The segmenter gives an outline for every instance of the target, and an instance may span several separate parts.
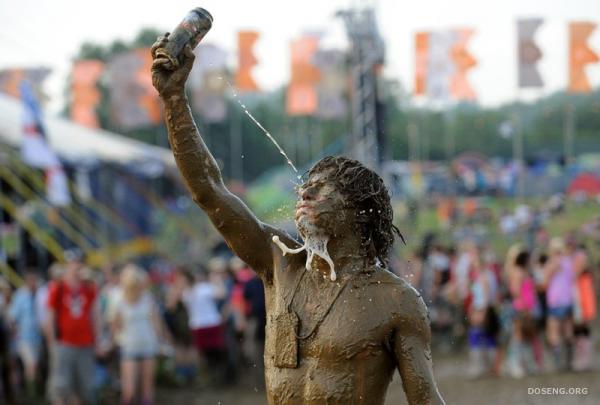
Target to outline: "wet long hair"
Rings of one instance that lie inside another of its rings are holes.
[[[343,196],[346,207],[357,210],[356,222],[360,231],[361,241],[369,259],[373,261],[377,258],[384,267],[388,266],[389,256],[394,240],[394,234],[398,235],[404,243],[404,239],[399,230],[393,223],[393,212],[389,193],[382,179],[379,175],[356,160],[341,156],[328,156],[317,162],[308,172],[308,177],[316,173],[328,170],[333,170],[326,180],[332,181]]]

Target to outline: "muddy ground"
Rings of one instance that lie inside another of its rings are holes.
[[[517,380],[505,377],[488,377],[470,381],[464,374],[467,367],[466,356],[438,356],[434,360],[434,369],[440,390],[448,404],[476,405],[557,404],[600,405],[600,363],[596,360],[595,372],[575,373],[546,373]],[[212,404],[233,405],[259,405],[266,404],[264,391],[248,382],[234,388],[221,390],[193,389],[161,389],[156,403],[170,405],[181,404],[208,405]],[[542,387],[563,388],[587,388],[587,395],[561,395],[557,394],[531,395],[528,390]],[[387,394],[386,405],[406,403],[399,376],[397,372]]]

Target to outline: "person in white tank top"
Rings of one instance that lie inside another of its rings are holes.
[[[147,289],[147,277],[145,272],[134,265],[127,265],[123,270],[120,281],[122,293],[115,306],[114,323],[114,334],[119,336],[119,343],[121,358],[122,403],[127,404],[133,403],[136,390],[136,374],[141,376],[142,404],[152,404],[154,395],[154,382],[155,358],[159,350],[159,338],[162,328],[158,310],[151,294]]]

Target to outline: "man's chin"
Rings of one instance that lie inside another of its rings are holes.
[[[316,224],[308,219],[307,217],[303,215],[296,222],[296,226],[301,237],[305,240],[310,236],[319,235],[323,235],[326,233],[324,229],[320,227]]]

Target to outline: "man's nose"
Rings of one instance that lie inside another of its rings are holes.
[[[311,186],[312,187],[307,187],[302,189],[300,195],[302,199],[306,200],[310,200],[314,199],[315,189],[315,188]]]

